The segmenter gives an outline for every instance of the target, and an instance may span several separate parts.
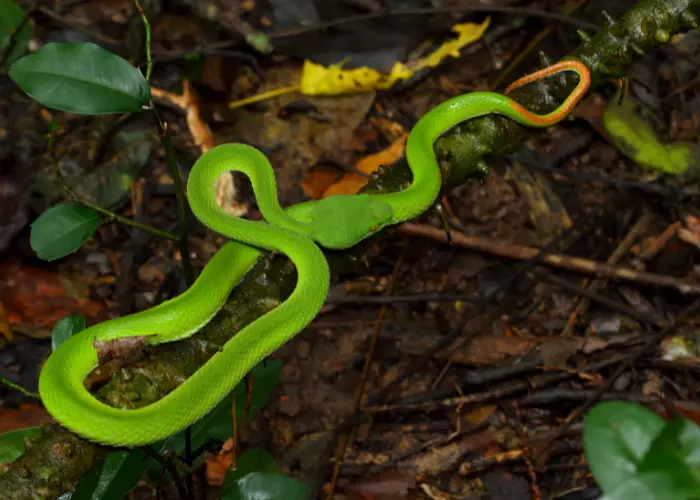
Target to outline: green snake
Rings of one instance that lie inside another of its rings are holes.
[[[182,294],[147,310],[94,325],[66,340],[49,357],[40,374],[39,391],[44,405],[56,421],[82,437],[106,445],[132,447],[157,442],[193,424],[222,400],[255,365],[303,329],[318,313],[325,301],[330,283],[329,267],[321,249],[347,249],[386,226],[397,224],[419,215],[433,204],[441,191],[441,173],[432,145],[442,134],[464,121],[492,113],[503,115],[527,126],[544,127],[562,120],[586,92],[590,84],[590,75],[586,66],[576,60],[566,60],[528,76],[511,85],[508,90],[545,76],[568,70],[578,72],[579,82],[575,89],[555,111],[546,115],[533,114],[505,95],[488,92],[472,92],[447,100],[424,115],[408,135],[405,155],[413,176],[411,184],[403,190],[387,194],[335,195],[321,200],[305,202],[283,209],[279,205],[273,169],[266,157],[255,148],[241,144],[218,145],[200,157],[192,169],[187,185],[189,203],[196,217],[211,229],[231,239],[210,260],[192,286]],[[95,343],[145,335],[149,344],[171,342],[189,337],[206,325],[222,307],[232,291],[260,257],[263,251],[281,252],[294,263],[298,276],[295,288],[286,300],[242,329],[188,379],[158,401],[138,409],[118,409],[99,401],[84,387],[83,380],[99,364]],[[230,216],[215,202],[215,184],[220,175],[229,171],[241,171],[250,178],[256,199],[264,220],[256,222]]]

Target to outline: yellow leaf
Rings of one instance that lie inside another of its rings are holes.
[[[412,63],[410,67],[400,62],[394,64],[389,74],[384,74],[371,68],[363,67],[347,70],[341,69],[346,61],[325,67],[308,60],[304,62],[301,83],[301,92],[306,95],[330,95],[348,93],[366,92],[377,89],[387,89],[400,80],[409,79],[415,72],[425,68],[437,66],[448,56],[458,57],[461,49],[482,37],[490,22],[488,17],[482,24],[464,23],[453,26],[453,31],[458,34],[457,38],[446,42],[428,56]]]
[[[451,29],[459,35],[457,39],[446,42],[429,56],[421,60],[414,71],[428,67],[435,67],[444,59],[449,56],[458,57],[462,48],[480,39],[488,27],[490,20],[490,16],[480,25],[469,23],[457,24]]]
[[[388,89],[398,81],[410,78],[415,72],[428,67],[435,67],[448,57],[458,57],[464,47],[480,39],[488,27],[491,19],[487,18],[482,24],[465,23],[454,25],[451,29],[458,34],[457,38],[446,42],[429,55],[408,65],[397,61],[388,74],[366,67],[344,70],[345,61],[325,67],[308,60],[304,61],[300,86],[295,85],[271,91],[230,103],[229,108],[235,108],[274,97],[282,94],[300,91],[303,95],[332,95],[367,92],[378,89]]]

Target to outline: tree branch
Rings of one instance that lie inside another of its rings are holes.
[[[209,325],[191,339],[150,349],[147,363],[122,368],[117,376],[99,392],[99,396],[114,406],[129,406],[128,394],[138,395],[138,407],[150,404],[193,373],[231,337],[243,326],[269,311],[293,289],[296,278],[293,266],[284,258],[265,255],[232,294],[229,301]],[[583,42],[572,54],[585,62],[591,70],[594,87],[610,79],[624,77],[634,63],[667,41],[672,35],[697,27],[700,16],[700,0],[648,0],[639,4],[616,23],[604,27],[592,38],[582,37]],[[8,466],[8,471],[0,477],[0,491],[9,492],[11,499],[33,498],[32,494],[51,499],[70,489],[98,456],[101,448],[76,438],[66,442],[65,432],[48,426],[41,438],[18,460]],[[438,140],[435,147],[441,166],[444,190],[448,190],[480,175],[478,162],[492,160],[519,149],[533,131],[498,116],[486,116],[457,127],[453,133]],[[575,78],[562,75],[514,91],[511,96],[532,110],[541,113],[552,111],[575,85]],[[404,160],[373,174],[365,192],[392,192],[411,182],[410,170]],[[328,252],[327,256],[334,272],[350,265],[362,256],[368,246],[383,234],[347,252]],[[64,454],[63,466],[53,468],[51,474],[44,474],[42,466],[54,463],[42,450],[51,450],[55,453],[76,448],[79,442],[82,453]],[[83,465],[79,467],[71,465],[73,460]]]

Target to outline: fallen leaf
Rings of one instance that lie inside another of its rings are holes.
[[[0,409],[0,434],[7,432],[25,428],[54,422],[43,406],[31,404],[21,404],[19,409]]]
[[[4,305],[8,321],[15,331],[25,333],[33,337],[48,338],[57,321],[75,311],[90,319],[104,319],[104,306],[99,302],[90,299],[87,286],[73,281],[58,273],[35,267],[24,265],[19,259],[11,258],[0,265],[0,302]]]
[[[233,462],[233,454],[234,450],[233,439],[227,439],[219,453],[215,455],[211,454],[208,455],[206,461],[206,476],[208,485],[216,487],[220,487],[223,483],[225,477]]]
[[[301,184],[302,190],[306,196],[312,199],[319,199],[323,197],[325,191],[337,181],[339,176],[336,172],[320,170],[314,170],[304,174]]]
[[[468,343],[461,349],[452,354],[450,361],[455,364],[476,365],[491,365],[499,363],[512,356],[522,356],[544,341],[540,339],[524,337],[493,337],[483,336],[475,338]]]
[[[357,162],[354,168],[358,171],[369,175],[376,171],[382,166],[389,165],[395,162],[404,155],[406,138],[408,137],[408,133],[404,133],[388,147],[380,152],[370,155]],[[352,173],[347,173],[339,181],[329,187],[323,194],[323,198],[336,194],[355,194],[367,183],[368,178],[358,174]]]
[[[326,67],[306,59],[303,66],[300,84],[281,87],[229,103],[230,108],[237,108],[284,94],[298,92],[310,96],[350,94],[370,92],[379,89],[388,89],[400,81],[407,80],[417,72],[426,68],[438,66],[446,57],[459,57],[461,49],[480,39],[489,25],[491,18],[487,18],[482,24],[465,23],[453,25],[452,30],[459,36],[446,42],[428,56],[406,64],[396,61],[388,74],[365,66],[352,69],[342,69],[347,60]]]

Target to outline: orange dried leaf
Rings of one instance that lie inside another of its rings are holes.
[[[46,410],[41,406],[33,404],[21,404],[19,409],[0,409],[0,434],[16,430],[53,422],[53,420]]]
[[[338,173],[327,171],[312,171],[306,172],[301,183],[302,190],[306,196],[312,199],[317,199],[321,198],[326,190],[338,180]]]
[[[233,443],[233,439],[229,439],[224,444],[221,450],[216,456],[212,455],[207,456],[206,463],[206,472],[207,484],[211,486],[218,487],[222,485],[226,474],[233,462],[233,454],[234,448]]]
[[[0,266],[0,301],[4,305],[8,322],[14,327],[39,327],[51,331],[57,321],[76,310],[88,319],[101,319],[104,314],[104,307],[102,303],[90,299],[87,286],[76,281],[72,281],[58,273],[25,265],[18,259],[9,259]]]
[[[354,169],[369,175],[376,171],[382,166],[391,164],[395,162],[403,156],[405,149],[405,141],[408,135],[404,133],[386,149],[375,154],[369,155],[357,162]],[[340,181],[330,186],[323,194],[323,198],[336,194],[356,194],[367,182],[367,178],[355,173],[348,173],[343,176]]]

